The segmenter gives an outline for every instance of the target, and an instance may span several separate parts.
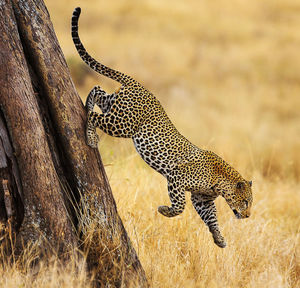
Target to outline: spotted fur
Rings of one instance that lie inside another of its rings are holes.
[[[197,147],[180,134],[170,120],[157,98],[134,79],[118,71],[112,69],[98,62],[87,53],[78,36],[78,21],[81,10],[77,8],[73,11],[72,24],[72,38],[80,56],[86,64],[96,71],[122,84],[119,90],[112,94],[108,94],[98,86],[94,87],[87,97],[86,106],[88,112],[87,129],[87,145],[97,149],[98,137],[95,131],[97,127],[111,136],[118,137],[132,138],[136,149],[144,161],[166,178],[168,183],[168,190],[171,206],[158,206],[158,212],[165,216],[173,217],[183,212],[186,203],[185,194],[187,190],[191,193],[191,199],[194,207],[211,232],[215,243],[220,247],[225,247],[226,243],[219,230],[214,201],[219,195],[223,196],[237,218],[245,218],[250,216],[250,210],[252,202],[251,182],[247,181],[233,168],[213,152],[204,150]],[[102,114],[93,111],[95,103],[102,109]]]

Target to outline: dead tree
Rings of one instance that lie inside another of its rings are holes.
[[[90,271],[96,271],[96,279],[100,286],[113,285],[117,287],[134,283],[134,287],[148,287],[143,269],[131,244],[117,211],[115,202],[98,151],[88,147],[85,142],[85,127],[86,113],[82,102],[75,89],[64,57],[58,42],[46,8],[42,0],[0,0],[0,66],[0,219],[3,229],[12,231],[15,241],[13,254],[21,254],[23,248],[38,242],[40,247],[49,244],[62,258],[75,249],[87,251],[87,265]]]

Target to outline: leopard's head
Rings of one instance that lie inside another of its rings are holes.
[[[250,216],[251,212],[251,208],[253,200],[251,186],[252,188],[252,181],[247,181],[243,180],[245,181],[240,181],[235,184],[234,184],[232,193],[229,193],[228,197],[226,197],[226,200],[228,204],[238,219],[247,218]]]

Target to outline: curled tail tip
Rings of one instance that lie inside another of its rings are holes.
[[[80,7],[76,7],[73,12],[73,16],[78,17],[79,17],[79,16],[81,12],[81,8]]]

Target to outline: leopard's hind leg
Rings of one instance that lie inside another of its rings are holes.
[[[94,111],[93,110],[95,105],[98,105],[103,113],[108,113],[113,103],[113,101],[115,94],[109,94],[104,91],[100,86],[95,86],[90,92],[86,100],[86,104],[85,106],[88,112],[88,116],[86,132],[87,140],[87,144],[93,148],[97,148],[97,145],[99,141],[99,137],[96,133],[96,127],[95,120],[93,114],[90,113]]]
[[[95,86],[90,92],[86,100],[86,102],[85,106],[88,111],[93,111],[95,104],[98,105],[103,113],[107,113],[110,109],[111,105],[112,105],[115,94],[109,94],[104,91],[100,86]]]
[[[198,194],[192,194],[191,197],[192,203],[195,209],[201,218],[204,222],[209,228],[209,229],[212,234],[215,244],[222,248],[226,247],[226,243],[224,239],[219,230],[216,213],[216,208],[214,202],[214,198],[213,198],[209,196]]]
[[[131,122],[127,122],[123,120],[123,116],[118,113],[117,109],[113,106],[109,112],[101,114],[96,112],[90,111],[88,112],[87,127],[86,133],[87,135],[87,144],[93,148],[97,148],[97,144],[99,140],[96,131],[97,126],[103,131],[111,136],[116,137],[131,138],[135,132],[135,127]]]
[[[88,111],[87,119],[86,134],[87,143],[90,147],[95,148],[97,148],[99,140],[99,137],[96,132],[96,128],[95,121],[94,122],[91,116],[96,112],[90,111]]]

